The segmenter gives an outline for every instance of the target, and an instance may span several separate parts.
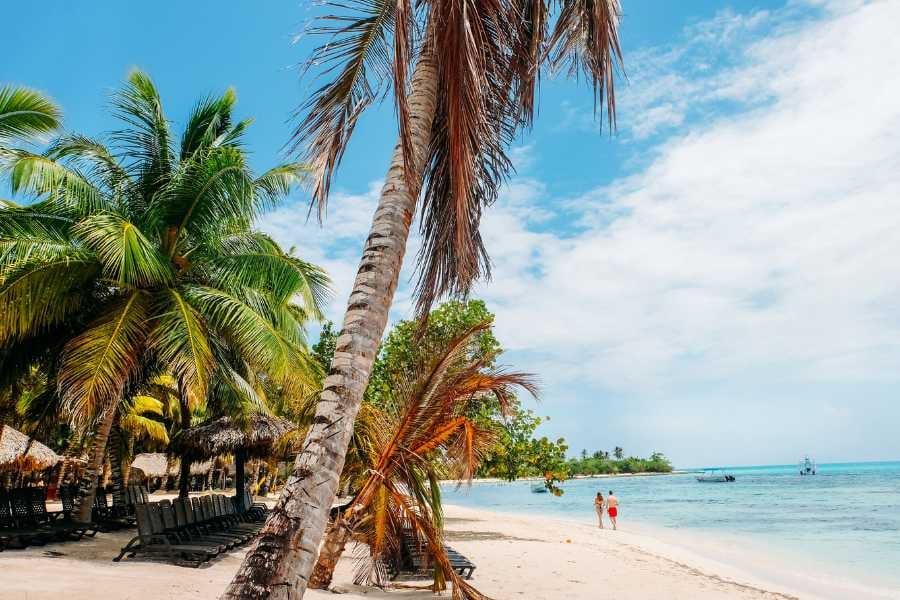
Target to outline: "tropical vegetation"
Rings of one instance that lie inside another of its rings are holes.
[[[609,452],[597,451],[589,455],[587,451],[583,450],[580,457],[570,459],[566,465],[569,475],[627,474],[642,473],[670,473],[673,469],[671,462],[661,452],[653,452],[648,458],[630,457],[625,457],[624,452],[616,453],[612,459]]]
[[[103,139],[68,133],[56,138],[41,153],[27,148],[35,135],[49,133],[59,128],[59,109],[37,92],[7,87],[0,92],[0,173],[9,180],[13,196],[25,202],[4,201],[0,210],[0,378],[14,399],[22,385],[39,372],[43,393],[31,413],[52,414],[71,426],[70,437],[87,439],[89,459],[80,484],[79,517],[88,520],[98,475],[111,442],[112,462],[117,463],[139,430],[161,442],[163,433],[146,419],[166,414],[170,423],[165,438],[211,412],[233,414],[269,410],[268,395],[307,396],[319,386],[321,369],[306,349],[304,324],[319,317],[328,292],[328,278],[321,269],[283,250],[267,235],[252,228],[256,217],[286,196],[306,175],[306,166],[296,162],[280,164],[258,175],[249,168],[243,136],[253,120],[232,117],[236,96],[232,90],[200,100],[192,110],[179,138],[173,134],[158,90],[146,74],[135,70],[113,98],[113,110],[123,126]]]
[[[422,243],[418,261],[418,311],[423,316],[440,296],[466,294],[478,278],[489,273],[488,255],[478,228],[483,211],[495,200],[512,166],[506,152],[514,137],[533,122],[539,78],[545,67],[587,79],[592,85],[596,108],[606,107],[610,123],[614,122],[614,70],[621,57],[617,33],[619,14],[618,0],[554,0],[475,2],[468,0],[352,0],[331,3],[337,14],[326,15],[315,32],[325,37],[306,63],[326,79],[303,106],[294,141],[313,170],[313,194],[322,215],[334,175],[364,109],[387,95],[393,96],[400,131],[350,297],[335,352],[313,422],[286,487],[262,534],[273,542],[256,546],[247,554],[224,597],[302,597],[314,567],[332,503],[340,484],[341,472],[397,286],[410,228],[420,208]]]

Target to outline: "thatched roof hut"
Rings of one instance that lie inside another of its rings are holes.
[[[251,416],[243,423],[239,423],[226,416],[211,420],[183,431],[173,440],[172,448],[186,460],[200,460],[227,454],[233,455],[235,460],[235,484],[237,497],[242,503],[245,484],[244,465],[247,458],[261,458],[271,455],[276,444],[287,434],[298,428],[295,424],[283,418],[258,413]]]
[[[229,454],[243,453],[244,458],[259,458],[269,456],[276,443],[284,436],[298,427],[284,418],[257,413],[248,418],[246,423],[237,423],[228,417],[214,419],[190,428],[180,433],[173,441],[173,448],[180,454],[196,460]]]
[[[26,471],[47,469],[54,466],[60,460],[60,456],[50,448],[9,426],[4,425],[0,434],[0,471],[22,470]]]

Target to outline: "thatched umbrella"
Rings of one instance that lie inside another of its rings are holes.
[[[131,464],[131,469],[138,469],[148,477],[165,477],[168,473],[170,468],[168,458],[165,453],[141,453],[136,455]]]
[[[0,471],[8,471],[19,470],[23,471],[34,470],[41,470],[52,467],[60,460],[60,456],[50,448],[43,444],[5,424],[0,432]]]
[[[173,440],[173,449],[181,455],[183,460],[197,461],[227,454],[233,455],[235,460],[235,484],[237,497],[243,502],[245,483],[245,463],[247,459],[267,457],[271,454],[276,443],[288,433],[298,428],[295,424],[283,418],[257,413],[240,423],[226,417],[211,420],[183,431]]]
[[[167,475],[177,475],[179,472],[179,465],[180,461],[177,459],[171,460],[165,453],[141,453],[136,455],[131,464],[131,468],[139,470],[149,477],[164,477]],[[192,463],[190,470],[190,475],[201,475],[205,474],[213,467],[213,460],[209,460],[201,462]]]

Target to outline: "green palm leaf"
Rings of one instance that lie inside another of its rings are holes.
[[[186,296],[199,310],[206,320],[235,345],[248,363],[279,378],[296,377],[303,380],[305,373],[310,373],[310,360],[303,348],[303,339],[300,331],[275,322],[274,316],[263,298],[257,295],[250,296],[251,304],[228,293],[210,287],[196,286],[186,291]]]
[[[34,154],[24,151],[15,151],[10,153],[6,161],[0,164],[9,176],[13,193],[30,194],[39,197],[47,197],[55,203],[71,209],[78,215],[87,215],[98,210],[103,210],[109,203],[101,190],[80,173],[63,165],[48,157]]]
[[[100,213],[83,220],[73,228],[73,234],[95,253],[103,266],[104,276],[124,286],[144,286],[165,285],[173,279],[172,265],[143,234],[135,225],[113,214]]]
[[[15,137],[30,138],[51,132],[61,126],[61,110],[48,98],[35,90],[7,85],[0,88],[0,143]]]
[[[97,261],[84,253],[70,253],[48,260],[40,257],[7,266],[6,270],[0,274],[0,344],[40,334],[55,325],[63,323],[91,302],[90,293],[92,283],[100,270]]]
[[[175,377],[190,388],[196,398],[205,398],[207,384],[213,364],[213,358],[208,339],[208,333],[202,317],[196,309],[190,305],[177,289],[171,288],[164,291],[160,309],[161,313],[156,319],[151,337],[148,342],[148,347],[157,353],[159,362],[168,366]]]
[[[231,130],[231,111],[236,101],[236,95],[234,89],[230,88],[218,97],[209,97],[199,102],[192,111],[182,136],[180,157],[182,161],[190,159],[197,152],[210,147],[225,134]]]
[[[74,337],[66,344],[61,357],[58,378],[59,385],[67,411],[80,423],[86,423],[112,406],[120,400],[125,385],[142,358],[151,303],[148,294],[143,291],[133,291],[128,295],[111,304],[102,316],[91,323],[85,331]]]
[[[248,224],[255,214],[255,201],[252,180],[249,175],[243,153],[234,147],[217,147],[210,150],[185,163],[175,179],[162,191],[152,199],[151,211],[160,216],[160,220],[167,226],[174,228],[173,242],[177,242],[184,232],[197,235],[212,231],[219,231],[224,223],[235,222]],[[169,252],[174,253],[176,246],[172,245]]]

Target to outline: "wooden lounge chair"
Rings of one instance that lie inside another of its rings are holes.
[[[168,500],[161,500],[159,504],[166,535],[173,535],[181,543],[217,546],[220,552],[233,548],[245,541],[245,537],[232,535],[224,532],[217,532],[211,533],[205,530],[202,526],[189,529],[179,526],[177,514],[172,502]]]
[[[416,575],[427,575],[433,568],[433,560],[427,550],[418,543],[411,529],[404,529],[401,541],[401,555],[399,564],[391,565],[392,577],[396,578],[400,573],[410,573]],[[472,561],[449,546],[443,546],[453,570],[466,579],[471,579],[476,566]]]
[[[138,536],[134,537],[120,552],[112,561],[119,562],[124,556],[133,557],[138,554],[162,557],[175,564],[197,567],[219,554],[220,550],[218,546],[173,543],[170,536],[166,536],[159,505],[155,503],[143,503],[135,505],[135,512],[138,530]]]
[[[119,511],[108,505],[106,493],[102,488],[97,488],[92,511],[92,520],[97,523],[101,531],[112,531],[132,527],[133,525],[132,521]]]
[[[62,512],[49,513],[46,508],[46,488],[36,487],[38,488],[21,488],[12,490],[10,496],[13,515],[20,526],[51,532],[57,539],[62,540],[72,539],[79,540],[86,534],[92,536],[99,530],[95,523],[72,520]]]
[[[5,490],[0,489],[0,551],[9,548],[24,548],[30,545],[43,545],[54,537],[52,532],[31,527],[22,526],[16,522],[12,510],[9,495]]]

